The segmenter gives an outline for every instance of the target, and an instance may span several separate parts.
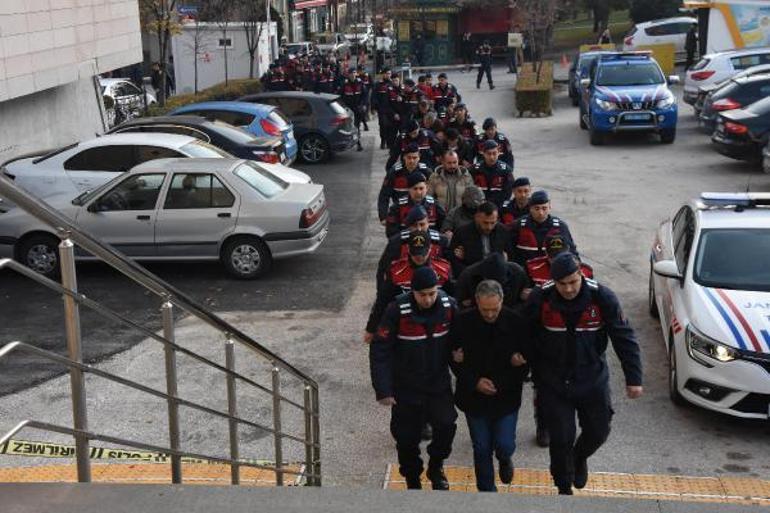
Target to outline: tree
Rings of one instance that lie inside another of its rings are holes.
[[[193,52],[194,68],[194,92],[196,95],[199,91],[199,79],[198,68],[199,56],[208,50],[211,37],[205,26],[201,20],[201,15],[205,8],[203,5],[199,5],[199,12],[190,23],[194,26],[191,31],[191,39],[187,46]]]
[[[224,62],[224,71],[225,85],[227,85],[229,80],[228,45],[228,39],[227,37],[229,24],[232,20],[232,15],[235,5],[232,0],[206,0],[208,16],[216,23],[221,30],[222,34],[222,43]]]
[[[239,9],[244,26],[245,33],[249,58],[249,78],[254,78],[254,64],[256,55],[261,37],[264,24],[265,10],[262,2],[256,2],[253,0],[238,0]]]
[[[630,16],[634,23],[639,23],[655,19],[671,17],[678,15],[681,2],[680,0],[631,0],[630,12]]]
[[[525,30],[529,44],[530,52],[536,71],[537,79],[535,80],[540,81],[544,54],[551,41],[554,23],[556,22],[559,12],[560,0],[513,0],[513,7],[521,9],[525,14],[526,26]]]
[[[156,91],[160,105],[165,105],[168,73],[167,68],[169,44],[172,36],[181,32],[181,26],[178,21],[178,15],[176,11],[177,0],[139,0],[141,23],[144,30],[149,33],[157,35],[159,51],[160,91]]]

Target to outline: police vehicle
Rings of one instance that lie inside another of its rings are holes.
[[[581,79],[580,128],[589,130],[591,145],[602,145],[606,135],[619,132],[653,132],[659,134],[662,142],[668,145],[675,141],[678,111],[676,98],[669,88],[669,85],[679,83],[679,78],[675,76],[665,77],[658,64],[649,52],[615,52],[601,55],[592,63],[588,77]]]
[[[673,218],[661,224],[652,247],[649,284],[649,310],[652,315],[659,318],[669,356],[669,395],[675,404],[690,402],[702,407],[738,417],[770,419],[770,257],[770,193],[703,193],[701,197],[681,207]]]

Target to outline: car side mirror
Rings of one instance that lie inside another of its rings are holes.
[[[681,81],[679,76],[675,75],[672,75],[668,77],[668,83],[669,85],[673,85],[680,84]]]
[[[589,87],[591,83],[591,79],[589,78],[582,78],[580,81],[580,85],[583,87]]]
[[[675,279],[681,281],[683,280],[683,277],[679,270],[675,261],[671,260],[665,260],[657,262],[653,265],[653,272],[658,275],[667,278]]]

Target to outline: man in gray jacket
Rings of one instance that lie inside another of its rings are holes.
[[[431,175],[428,182],[428,194],[432,196],[448,212],[452,209],[461,204],[461,197],[466,188],[473,185],[473,179],[470,175],[467,169],[459,165],[459,155],[453,150],[447,150],[443,156],[443,164],[436,167],[434,171]]]

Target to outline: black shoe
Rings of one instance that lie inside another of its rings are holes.
[[[357,146],[357,151],[363,151],[363,147],[360,145]]]
[[[433,490],[445,491],[449,489],[449,483],[447,478],[444,472],[443,467],[429,467],[426,473],[426,477],[431,481]]]
[[[558,487],[558,494],[561,495],[573,495],[573,491],[571,487],[569,486],[563,486]]]
[[[380,143],[380,149],[386,149],[387,146],[385,142],[384,141]]]
[[[367,132],[369,131],[368,125],[367,127],[365,124],[364,129],[364,131]]]
[[[538,446],[544,448],[549,446],[550,442],[550,437],[548,432],[545,427],[538,424],[536,431],[536,442]]]
[[[587,485],[588,475],[587,460],[582,458],[576,458],[574,465],[574,476],[573,483],[576,489],[581,489]]]
[[[477,90],[478,89],[480,88],[480,84],[478,82],[476,85]]]
[[[423,425],[421,432],[421,439],[425,441],[433,439],[432,438],[432,427],[427,423]]]
[[[422,488],[420,477],[416,477],[407,477],[406,480],[407,489],[414,490],[421,490]]]
[[[514,467],[512,462],[510,458],[506,460],[499,462],[499,475],[501,482],[505,484],[509,484],[512,482],[514,475]]]
[[[490,85],[489,88],[491,90],[495,89],[495,86],[494,85]]]

